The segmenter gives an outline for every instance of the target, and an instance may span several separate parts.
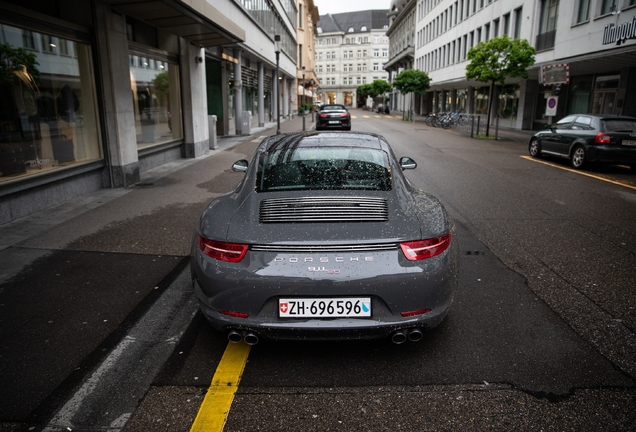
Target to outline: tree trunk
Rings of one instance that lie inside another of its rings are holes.
[[[488,110],[487,115],[486,136],[489,136],[489,129],[491,121],[492,108],[494,100],[494,91],[495,81],[491,82],[491,83],[489,95]]]

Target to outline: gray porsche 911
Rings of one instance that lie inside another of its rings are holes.
[[[213,200],[203,212],[196,226],[191,253],[191,267],[194,287],[202,312],[216,330],[227,333],[230,341],[256,344],[260,338],[275,340],[340,340],[390,337],[396,343],[421,340],[424,330],[437,326],[449,311],[458,279],[458,252],[453,223],[438,199],[411,185],[401,171],[417,167],[412,158],[404,157],[397,161],[387,141],[380,135],[348,132],[308,132],[271,136],[261,142],[251,162],[240,160],[233,165],[233,170],[246,172],[236,189]]]

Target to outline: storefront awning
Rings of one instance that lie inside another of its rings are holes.
[[[201,45],[205,47],[211,47],[237,43],[245,41],[245,31],[205,0],[190,0],[186,3],[182,0],[100,0],[119,12]]]

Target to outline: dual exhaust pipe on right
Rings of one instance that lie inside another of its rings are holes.
[[[395,331],[391,336],[391,340],[394,344],[398,345],[403,343],[407,340],[414,342],[420,341],[423,337],[423,333],[421,329],[417,328],[413,328],[411,329],[404,329]]]

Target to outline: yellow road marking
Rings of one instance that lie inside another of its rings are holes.
[[[369,118],[371,117],[367,115],[363,115],[363,118]]]
[[[351,116],[351,118],[355,119],[358,117],[356,116]]]
[[[244,343],[235,343],[229,342],[214,375],[210,386],[193,424],[191,428],[191,432],[195,431],[216,432],[221,432],[225,424],[229,411],[249,354],[250,346]]]
[[[631,189],[636,190],[636,187],[623,183],[607,179],[602,177],[587,173],[561,166],[544,161],[533,158],[529,156],[521,156],[521,158],[535,162],[540,163],[554,167],[563,170],[571,172],[592,178],[613,184],[625,187]]]

